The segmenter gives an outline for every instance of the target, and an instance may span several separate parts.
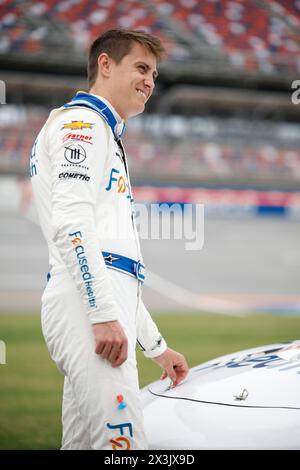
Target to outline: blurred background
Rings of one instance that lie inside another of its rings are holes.
[[[183,240],[142,240],[143,254],[148,273],[144,290],[144,300],[173,347],[185,352],[192,365],[235,350],[271,342],[299,338],[300,334],[300,104],[296,100],[297,82],[300,78],[300,0],[154,0],[148,1],[82,0],[0,1],[0,78],[6,85],[6,104],[0,104],[0,336],[7,346],[7,365],[0,365],[0,448],[57,448],[59,444],[59,409],[61,378],[49,359],[40,331],[39,320],[40,299],[48,270],[47,249],[36,221],[29,178],[29,156],[34,139],[51,109],[65,103],[79,90],[87,90],[86,77],[87,49],[92,40],[107,29],[117,27],[146,30],[160,37],[168,52],[168,59],[161,64],[154,94],[144,114],[129,120],[124,137],[136,202],[205,204],[204,247],[198,251],[187,251]],[[158,377],[159,372],[140,357],[142,386]]]

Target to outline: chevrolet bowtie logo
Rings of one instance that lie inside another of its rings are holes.
[[[92,129],[94,125],[94,123],[86,123],[82,121],[73,121],[70,123],[65,123],[62,128],[63,129],[81,130],[84,129]]]
[[[115,257],[111,254],[108,254],[110,255],[104,257],[104,260],[108,262],[110,264],[114,263],[112,262],[120,259],[121,258]]]

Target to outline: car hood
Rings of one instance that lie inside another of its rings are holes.
[[[300,409],[300,341],[295,341],[288,343],[279,343],[260,347],[229,354],[205,363],[191,369],[186,380],[174,388],[170,388],[169,378],[163,381],[157,381],[149,385],[142,390],[142,399],[145,404],[149,403],[157,397],[162,397],[169,399],[188,400],[201,403],[208,403],[231,406],[262,408],[283,408]]]

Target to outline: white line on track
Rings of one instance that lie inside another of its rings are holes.
[[[244,317],[248,312],[245,304],[229,301],[225,299],[220,300],[214,297],[195,294],[169,281],[154,273],[147,270],[146,283],[148,287],[178,303],[190,309],[198,311],[218,313],[231,316]]]

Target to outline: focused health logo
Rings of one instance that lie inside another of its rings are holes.
[[[93,283],[92,279],[95,278],[91,275],[89,265],[85,253],[85,251],[82,239],[83,239],[82,233],[79,231],[75,232],[69,234],[70,238],[72,236],[71,243],[75,249],[76,256],[78,261],[82,275],[82,279],[84,283],[89,305],[94,308],[98,307],[96,306],[96,300],[93,289]]]
[[[114,182],[118,183],[117,184],[117,192],[120,193],[125,193],[125,192],[127,188],[129,193],[129,191],[128,186],[124,177],[124,176],[121,175],[117,177],[114,176],[115,173],[117,175],[121,172],[117,169],[113,168],[112,167],[110,175],[109,182],[106,188],[105,187],[106,191],[110,191],[112,188]],[[130,195],[127,195],[128,198],[130,198]]]

